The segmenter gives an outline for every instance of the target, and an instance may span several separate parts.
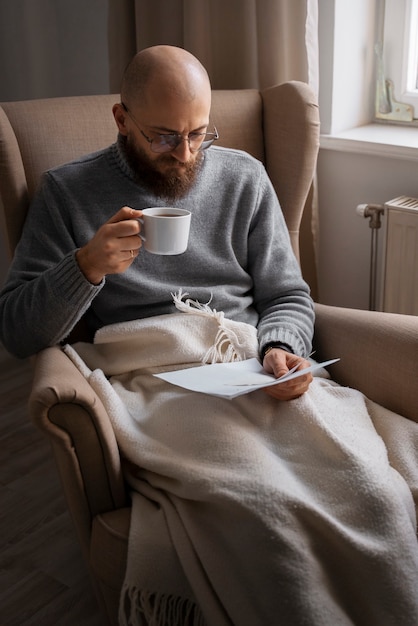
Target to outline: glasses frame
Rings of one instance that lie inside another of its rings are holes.
[[[209,133],[201,133],[193,132],[186,136],[179,133],[156,133],[157,137],[153,138],[148,137],[141,129],[136,119],[123,101],[121,105],[128,114],[142,135],[149,144],[152,152],[160,154],[164,153],[173,152],[181,143],[185,138],[188,142],[190,153],[194,153],[208,149],[214,142],[219,139],[219,134],[216,127],[213,126],[215,132]],[[207,140],[203,139],[198,148],[192,148],[190,142],[192,138],[191,135],[195,137],[203,136],[204,137],[209,137]],[[157,147],[161,147],[164,149],[154,149]],[[169,146],[166,150],[165,146]]]

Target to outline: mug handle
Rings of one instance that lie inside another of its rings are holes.
[[[146,241],[146,237],[140,233],[138,233],[138,235],[141,239],[141,240],[145,242]],[[141,218],[136,218],[143,226],[144,224],[144,220]]]

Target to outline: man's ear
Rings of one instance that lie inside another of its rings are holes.
[[[113,105],[112,111],[119,131],[121,134],[126,136],[128,133],[126,125],[126,120],[127,114],[122,104],[118,103]]]

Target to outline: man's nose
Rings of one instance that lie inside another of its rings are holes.
[[[189,138],[185,135],[177,146],[172,152],[172,156],[180,162],[185,163],[190,159],[191,153],[190,149]]]

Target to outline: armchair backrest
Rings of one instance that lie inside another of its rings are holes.
[[[115,141],[117,131],[112,112],[112,105],[119,100],[119,95],[101,95],[56,98],[4,103],[0,108],[0,208],[3,213],[5,231],[4,236],[10,258],[19,239],[28,208],[43,171],[104,147]],[[314,95],[306,84],[293,81],[260,92],[256,90],[227,90],[213,91],[211,120],[219,130],[221,145],[245,150],[264,162],[277,193],[283,209],[295,252],[299,256],[299,228],[304,206],[313,178],[319,145],[319,112]]]

